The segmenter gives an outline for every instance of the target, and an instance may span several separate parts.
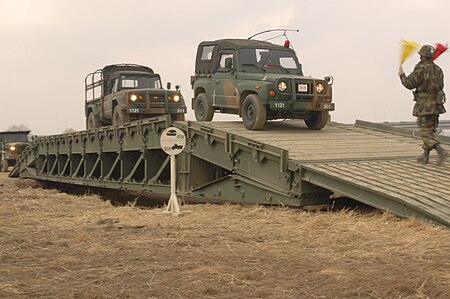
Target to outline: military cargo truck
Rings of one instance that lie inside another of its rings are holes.
[[[333,111],[335,107],[332,101],[332,77],[327,77],[320,79],[304,76],[302,69],[295,52],[290,48],[263,41],[244,39],[224,39],[213,41],[204,41],[199,44],[196,58],[195,73],[191,78],[191,84],[193,91],[192,108],[198,121],[211,121],[215,112],[237,114],[242,117],[243,123],[247,129],[256,130],[263,128],[266,120],[281,119],[304,119],[308,128],[319,130],[325,126],[329,119],[329,111]]]
[[[186,108],[184,100],[178,87],[174,90],[170,90],[170,83],[168,83],[167,89],[163,89],[160,76],[149,67],[135,64],[117,64],[113,65],[108,65],[101,69],[87,75],[85,79],[85,104],[86,128],[91,129],[105,125],[127,123],[132,120],[156,116],[166,114],[170,114],[173,120],[184,120],[184,115],[186,112]]]

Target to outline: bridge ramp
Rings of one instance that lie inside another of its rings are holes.
[[[433,151],[429,164],[423,165],[416,162],[415,158],[422,152],[421,141],[413,130],[399,128],[359,121],[354,125],[332,123],[320,131],[308,130],[302,121],[285,121],[283,122],[269,122],[263,131],[248,131],[238,122],[210,123],[213,127],[222,129],[247,138],[287,150],[290,168],[300,170],[302,180],[383,210],[389,211],[403,217],[412,217],[428,220],[450,226],[450,163],[447,159],[442,166],[435,165],[437,156]],[[444,144],[449,144],[449,138],[439,137]]]

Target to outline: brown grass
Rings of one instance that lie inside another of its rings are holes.
[[[377,211],[368,213],[351,210],[313,213],[284,208],[234,205],[189,205],[181,208],[192,212],[179,217],[162,214],[160,209],[143,209],[131,206],[116,207],[96,196],[76,196],[41,188],[35,181],[14,179],[0,179],[0,298],[431,298],[450,299],[450,229],[409,219],[402,219]]]

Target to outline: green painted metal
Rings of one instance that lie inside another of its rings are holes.
[[[167,156],[160,147],[159,140],[160,133],[170,124],[170,117],[165,116],[138,121],[126,126],[110,126],[97,129],[59,135],[38,137],[33,142],[32,146],[21,156],[19,165],[12,172],[10,176],[17,176],[49,181],[89,186],[166,194],[170,191],[168,184],[170,179],[168,171],[168,161]]]
[[[178,122],[174,124],[187,133],[188,143],[181,169],[185,174],[181,180],[180,190],[191,196],[224,201],[269,204],[281,204],[293,206],[307,206],[317,204],[328,204],[331,192],[320,187],[301,182],[300,176],[297,172],[288,169],[288,151],[284,149],[224,130],[205,122]]]
[[[420,131],[417,129],[411,129],[391,126],[387,124],[373,123],[365,121],[360,120],[356,120],[355,125],[355,127],[367,128],[368,129],[397,134],[414,138],[421,138],[420,135]],[[450,136],[438,135],[436,137],[439,141],[443,143],[450,144]]]
[[[399,216],[417,218],[450,226],[450,189],[450,172],[448,168],[438,168],[432,165],[423,166],[412,160],[397,160],[393,161],[368,161],[334,162],[315,164],[302,164],[302,179],[311,183],[340,193],[377,208],[389,211]]]
[[[302,207],[329,204],[332,193],[339,193],[381,209],[387,210],[403,217],[413,217],[450,226],[450,164],[446,163],[438,168],[435,164],[435,155],[431,155],[431,163],[427,165],[418,164],[414,159],[420,152],[420,141],[410,132],[377,124],[358,121],[355,126],[333,123],[320,130],[309,130],[302,121],[269,122],[263,131],[249,131],[239,122],[172,122],[168,115],[137,121],[121,126],[109,126],[96,129],[60,135],[37,137],[30,148],[22,155],[10,176],[32,178],[40,180],[79,185],[144,192],[166,196],[170,194],[169,159],[160,147],[159,139],[163,130],[170,126],[176,126],[185,132],[187,139],[186,149],[177,157],[177,191],[187,201],[273,204]]]

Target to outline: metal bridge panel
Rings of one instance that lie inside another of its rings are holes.
[[[310,164],[302,165],[304,180],[331,190],[337,191],[357,200],[384,210],[388,210],[398,215],[406,217],[414,217],[426,219],[450,226],[450,167],[437,167],[433,165],[422,166],[413,160],[397,160],[393,161],[338,162]]]
[[[202,196],[206,201],[224,199],[237,202],[280,203],[290,205],[300,205],[322,203],[330,197],[330,191],[340,192],[350,197],[378,208],[389,210],[401,216],[422,218],[450,225],[449,199],[450,173],[448,162],[440,167],[434,166],[435,156],[433,152],[431,164],[424,166],[416,163],[413,158],[421,152],[419,140],[412,132],[359,122],[355,125],[331,124],[320,130],[308,130],[302,121],[268,122],[263,131],[249,131],[239,122],[188,122],[173,123],[186,132],[188,144],[178,160],[178,189],[186,195]],[[159,139],[163,130],[172,124],[168,115],[134,122],[124,126],[111,126],[88,131],[38,138],[32,148],[25,152],[12,175],[53,181],[102,187],[150,192],[163,192],[168,195],[168,158],[160,148]]]

